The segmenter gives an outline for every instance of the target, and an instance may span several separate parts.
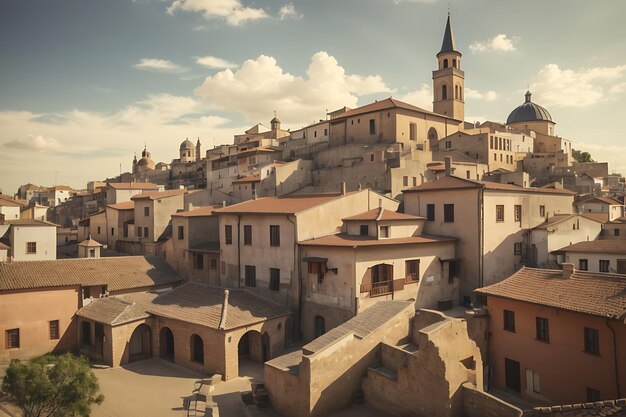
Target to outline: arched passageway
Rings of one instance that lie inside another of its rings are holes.
[[[136,327],[131,336],[129,343],[129,362],[133,362],[139,360],[146,359],[151,357],[151,328],[145,323]]]
[[[160,350],[159,354],[160,358],[165,359],[170,361],[174,361],[175,356],[174,345],[174,336],[170,328],[166,327],[162,327],[160,331],[159,338],[159,342]]]

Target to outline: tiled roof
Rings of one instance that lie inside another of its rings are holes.
[[[609,221],[609,214],[607,213],[581,213],[581,216],[600,223],[608,223]]]
[[[135,293],[131,294],[114,296],[95,299],[88,304],[77,311],[75,315],[98,322],[113,325],[121,324],[149,317],[149,313],[146,312],[146,309],[152,299],[159,295],[156,293]]]
[[[119,203],[107,205],[107,207],[117,210],[130,210],[134,209],[134,205],[135,205],[134,201],[125,201]]]
[[[531,417],[548,417],[552,416],[579,417],[626,417],[626,398],[620,399],[577,404],[553,406],[549,407],[538,407],[533,409],[528,416]]]
[[[61,186],[56,186],[50,187],[46,190],[53,191],[75,191],[71,187],[63,185],[59,185]]]
[[[14,219],[12,220],[6,220],[5,219],[4,224],[8,224],[14,226],[48,226],[59,227],[59,225],[49,222],[40,220],[30,219]]]
[[[461,178],[454,176],[445,176],[434,181],[427,182],[415,187],[403,190],[403,192],[413,192],[439,190],[470,189],[482,189],[502,191],[533,193],[550,194],[575,195],[573,192],[563,189],[552,189],[532,187],[522,187],[517,185],[473,180]]]
[[[619,224],[626,223],[626,216],[624,216],[622,217],[616,218],[610,221],[608,221],[608,223],[615,224]],[[593,213],[588,213],[591,214]]]
[[[147,308],[148,312],[158,316],[166,317],[201,325],[218,330],[222,315],[222,308],[224,300],[224,289],[193,282],[189,282],[177,288],[154,299]],[[224,329],[228,330],[258,323],[266,320],[291,314],[288,308],[275,304],[243,290],[231,289],[229,293],[228,304]]]
[[[611,239],[607,240],[582,241],[562,248],[554,252],[602,253],[609,253],[626,254],[626,239]]]
[[[10,246],[2,242],[0,242],[0,250],[9,250],[10,248]]]
[[[104,245],[94,240],[90,238],[79,243],[78,246],[83,247],[103,247]]]
[[[328,346],[345,335],[353,332],[355,336],[362,339],[386,324],[404,310],[408,307],[414,304],[408,301],[395,301],[387,300],[378,302],[373,305],[346,322],[336,327],[307,344],[302,349],[303,353],[307,354],[314,353]]]
[[[189,211],[178,212],[171,215],[174,217],[200,217],[211,216],[217,208],[219,208],[222,206],[215,206],[211,205],[209,206],[199,207]]]
[[[157,192],[143,193],[132,196],[131,200],[147,199],[154,200],[162,198],[166,198],[170,197],[184,194],[186,190],[180,189],[173,190],[169,190]]]
[[[223,208],[217,209],[215,213],[248,213],[271,214],[294,214],[314,207],[342,197],[342,193],[330,193],[326,194],[306,194],[276,197],[265,197],[247,201]]]
[[[381,111],[383,110],[397,108],[418,112],[424,114],[435,115],[442,118],[455,120],[455,119],[423,109],[390,97],[386,99],[377,101],[357,108],[351,109],[332,118],[331,123],[338,120],[363,114]]]
[[[0,206],[11,207],[22,207],[26,205],[24,201],[22,200],[17,200],[7,195],[0,194]]]
[[[603,317],[614,318],[622,318],[626,313],[626,275],[595,273],[575,270],[569,278],[564,278],[562,270],[537,269],[524,267],[503,281],[474,291],[479,294],[499,297]]]
[[[546,229],[551,227],[562,222],[570,219],[575,217],[577,215],[573,214],[557,214],[553,216],[548,218],[545,222],[533,228],[534,229]]]
[[[451,237],[443,237],[423,235],[419,236],[392,238],[384,238],[380,239],[370,236],[350,235],[342,233],[298,242],[299,245],[304,246],[346,247],[350,247],[354,248],[361,247],[384,246],[400,245],[423,244],[446,242],[452,242],[458,239]]]
[[[386,221],[419,220],[425,218],[383,209],[379,207],[353,216],[342,219],[344,221],[373,221],[375,220]]]
[[[610,197],[598,196],[591,196],[591,197],[580,200],[577,204],[582,204],[592,202],[598,202],[611,205],[617,205],[621,206],[625,204],[615,199]]]
[[[259,175],[256,175],[252,176],[248,176],[232,181],[233,184],[243,183],[256,182],[260,182],[260,180],[261,180]]]
[[[154,190],[158,190],[158,185],[151,183],[128,182],[117,183],[111,182],[106,184],[113,189],[131,189],[146,190],[150,189]]]
[[[162,258],[149,258],[141,256],[126,256],[120,257],[70,259],[43,261],[29,261],[6,263],[0,263],[0,291],[25,289],[82,285],[108,285],[109,291],[148,287],[175,283],[181,280]]]

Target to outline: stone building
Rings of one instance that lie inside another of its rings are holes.
[[[618,240],[606,240],[582,241],[568,245],[552,252],[560,262],[574,264],[580,271],[620,274],[626,274],[626,240],[620,239]]]
[[[57,258],[57,231],[58,225],[44,221],[28,219],[19,219],[15,220],[6,220],[0,223],[0,241],[8,248],[8,257],[12,261],[28,261],[53,260]]]

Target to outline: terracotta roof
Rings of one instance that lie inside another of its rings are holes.
[[[271,214],[294,214],[334,200],[344,196],[340,193],[330,193],[326,194],[306,194],[276,197],[265,197],[247,201],[230,206],[218,209],[215,212],[219,214],[226,213],[248,213]]]
[[[6,195],[0,194],[0,206],[11,207],[22,207],[26,205],[28,203],[23,200],[18,200]]]
[[[610,221],[607,223],[616,224],[626,223],[626,216],[622,217],[616,218]],[[587,213],[590,214],[594,214],[592,213]]]
[[[581,213],[582,216],[591,220],[593,220],[602,223],[608,223],[609,221],[609,214],[607,213]]]
[[[562,248],[551,253],[560,252],[606,253],[626,254],[626,239],[611,239],[607,240],[584,241],[576,243]]]
[[[14,226],[50,226],[59,227],[59,225],[49,222],[40,220],[30,219],[14,219],[12,220],[6,220],[5,219],[4,224],[8,224]]]
[[[622,318],[626,313],[626,275],[622,275],[574,271],[569,278],[564,278],[562,270],[537,269],[524,267],[503,281],[474,291],[479,294],[499,297],[577,312],[598,316],[612,318]]]
[[[551,227],[564,221],[568,220],[577,216],[578,215],[572,214],[557,214],[553,216],[548,218],[545,222],[533,228],[534,229],[547,229]]]
[[[549,194],[576,195],[572,192],[564,189],[551,189],[532,187],[522,187],[517,185],[473,180],[451,176],[445,176],[433,181],[427,182],[415,187],[403,190],[401,192],[412,192],[440,190],[469,189],[484,189],[502,191],[534,193]]]
[[[111,182],[106,184],[113,189],[135,189],[144,190],[151,189],[156,190],[160,187],[158,185],[151,183],[128,182],[117,183]]]
[[[393,108],[399,108],[417,112],[424,114],[434,115],[446,119],[457,120],[446,116],[432,112],[390,97],[386,99],[377,101],[357,108],[351,109],[334,117],[330,121],[331,123],[338,120],[363,114],[365,114]]]
[[[164,260],[160,258],[149,258],[141,256],[126,256],[120,257],[70,259],[43,261],[25,261],[0,264],[0,290],[11,290],[82,285],[107,285],[110,291],[147,287],[177,283],[180,279]]]
[[[178,212],[172,215],[172,217],[204,217],[213,215],[214,211],[222,206],[215,206],[211,205],[209,206],[199,207],[194,209],[190,211],[186,211]]]
[[[10,248],[10,246],[2,242],[0,242],[0,250],[9,250]]]
[[[71,187],[63,185],[59,185],[61,186],[56,186],[50,187],[46,190],[53,191],[75,191]]]
[[[91,239],[91,236],[90,238],[83,241],[78,244],[78,246],[83,247],[103,247],[104,245],[100,243],[95,240]]]
[[[169,190],[157,192],[143,193],[132,196],[131,200],[147,199],[154,200],[162,198],[166,198],[174,196],[181,195],[185,193],[185,189],[177,189],[173,190]]]
[[[255,175],[251,176],[248,176],[232,181],[233,184],[243,183],[256,182],[260,182],[260,180],[261,180],[259,175]]]
[[[363,247],[401,245],[422,244],[446,242],[452,242],[457,240],[456,238],[448,237],[430,236],[426,235],[410,237],[390,238],[384,238],[380,239],[370,236],[350,235],[342,233],[298,242],[299,245],[304,246],[346,247],[353,247],[351,248]]]
[[[576,204],[582,204],[594,201],[606,204],[623,206],[625,204],[623,203],[610,197],[596,196],[590,196],[590,197],[583,199],[579,200]]]
[[[342,219],[342,221],[373,221],[377,220],[382,221],[392,221],[415,220],[420,220],[425,218],[383,209],[379,207],[359,214]]]
[[[583,403],[577,404],[563,405],[544,407],[536,407],[527,415],[530,417],[547,417],[551,416],[580,417],[626,417],[626,398],[621,398],[623,399]]]
[[[158,316],[167,317],[191,323],[202,325],[214,329],[218,329],[221,320],[224,297],[224,289],[193,282],[189,282],[177,288],[154,299],[147,308],[148,312]],[[289,315],[290,312],[288,308],[275,304],[244,290],[230,289],[224,329],[228,330],[254,324],[273,318]]]
[[[119,203],[107,205],[107,207],[117,210],[130,210],[134,209],[134,205],[135,205],[134,201],[125,201]]]
[[[77,311],[75,315],[98,322],[111,325],[117,325],[149,317],[151,315],[145,311],[149,303],[159,294],[152,292],[147,293],[137,293],[107,297],[95,299],[88,304]]]

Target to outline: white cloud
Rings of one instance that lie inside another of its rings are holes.
[[[268,14],[262,9],[248,7],[244,6],[240,0],[176,0],[167,9],[168,14],[173,15],[175,11],[180,10],[188,12],[201,12],[206,19],[224,19],[230,26],[238,26],[248,21],[253,21],[268,18]]]
[[[613,67],[603,67],[585,68],[577,70],[562,69],[556,64],[548,64],[541,69],[531,82],[530,89],[533,94],[533,101],[545,106],[570,107],[582,107],[591,106],[622,92],[626,91],[626,83],[622,81],[626,76],[626,64]]]
[[[289,124],[305,123],[312,118],[323,117],[326,111],[345,106],[353,107],[357,105],[358,96],[379,92],[387,92],[391,91],[379,76],[347,75],[336,59],[325,52],[318,52],[312,56],[306,78],[293,75],[284,71],[273,57],[262,55],[255,59],[246,60],[238,71],[227,69],[206,78],[202,84],[194,92],[208,102],[212,107],[224,110],[240,112],[250,121],[265,120],[272,111],[276,110],[281,120]]]
[[[433,94],[432,87],[428,84],[422,84],[422,86],[417,90],[408,93],[400,97],[400,100],[424,109],[427,110],[432,111],[433,98]]]
[[[280,20],[284,20],[288,18],[300,18],[303,16],[297,12],[294,4],[293,3],[289,3],[282,6],[279,11],[279,18]]]
[[[168,60],[158,59],[148,58],[150,59],[142,59],[136,64],[132,66],[135,68],[141,70],[153,72],[161,72],[174,73],[183,72],[185,68]]]
[[[60,143],[55,139],[50,137],[46,137],[41,135],[36,135],[30,134],[24,137],[16,138],[5,143],[4,146],[10,148],[27,150],[36,151],[49,151],[57,149],[61,147]]]
[[[200,65],[212,69],[228,69],[237,68],[238,65],[223,59],[208,55],[203,57],[196,57],[196,62]]]
[[[485,41],[477,41],[470,45],[469,47],[472,53],[491,52],[512,52],[516,50],[514,43],[520,38],[515,37],[510,39],[506,34],[498,34],[492,38]]]
[[[465,88],[465,99],[483,100],[488,101],[492,101],[498,98],[498,96],[496,92],[492,90],[486,91],[487,92],[482,92],[468,88]]]

